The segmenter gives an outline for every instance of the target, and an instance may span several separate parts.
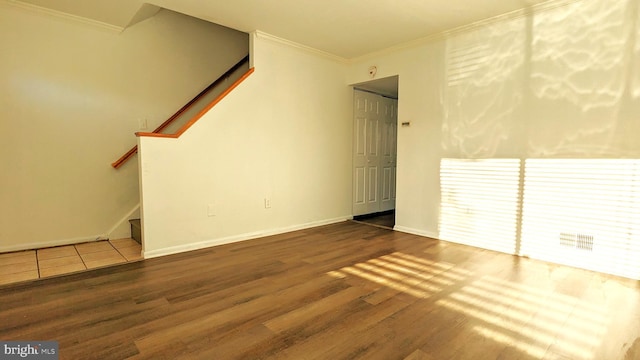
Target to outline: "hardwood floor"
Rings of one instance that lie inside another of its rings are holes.
[[[433,240],[351,222],[332,225],[55,278],[38,280],[33,283],[0,287],[0,340],[58,340],[62,359],[492,359],[640,359],[640,291],[638,282]]]

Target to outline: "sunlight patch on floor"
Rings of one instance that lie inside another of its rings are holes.
[[[398,252],[380,257],[326,273],[334,278],[344,278],[348,275],[353,275],[419,298],[426,298],[463,279],[468,274],[466,271],[454,268],[453,264],[442,262],[435,262]]]
[[[352,276],[422,299],[439,294],[440,298],[434,304],[463,315],[467,318],[467,324],[479,335],[537,358],[545,357],[549,351],[579,359],[594,359],[594,351],[599,345],[610,324],[609,315],[601,307],[586,303],[579,298],[559,293],[553,288],[545,288],[545,283],[534,286],[524,285],[489,275],[482,276],[473,281],[468,282],[473,273],[446,262],[423,259],[404,253],[396,252],[329,272],[330,276],[342,279]]]
[[[478,323],[474,328],[479,334],[520,350],[534,357],[543,357],[550,347],[573,358],[584,359],[594,359],[593,349],[599,345],[609,325],[608,316],[604,311],[573,297],[556,293],[552,290],[544,291],[485,276],[442,299],[438,300],[436,304],[468,316]]]

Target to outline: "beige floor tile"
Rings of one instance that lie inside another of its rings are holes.
[[[79,263],[66,265],[47,268],[40,268],[40,277],[46,277],[58,275],[71,273],[84,270],[86,269],[84,263]]]
[[[7,258],[10,258],[24,256],[32,253],[36,251],[34,250],[25,250],[23,251],[14,251],[10,252],[0,253],[0,260]]]
[[[76,248],[79,254],[83,255],[91,253],[112,250],[114,249],[108,241],[104,240],[105,241],[101,241],[85,243],[75,245]]]
[[[118,249],[132,247],[136,246],[138,247],[142,246],[139,243],[134,240],[129,238],[124,238],[126,239],[121,239],[109,240],[112,246]]]
[[[8,275],[9,274],[14,274],[31,271],[35,270],[37,273],[38,267],[36,261],[30,261],[28,262],[12,264],[0,264],[0,274]]]
[[[7,253],[0,254],[0,266],[21,263],[31,262],[36,260],[36,254],[35,250],[31,250],[27,251],[23,251]]]
[[[38,249],[37,251],[38,259],[39,261],[46,260],[63,257],[74,256],[78,255],[73,245],[69,245],[67,246],[63,246],[50,248]]]
[[[32,280],[38,279],[38,270],[31,270],[29,271],[11,274],[0,274],[0,285],[2,285],[19,282],[23,281]]]
[[[44,260],[38,262],[40,269],[50,268],[55,267],[71,265],[76,264],[83,264],[82,259],[77,255],[73,256],[70,256]]]
[[[139,246],[135,246],[117,249],[117,251],[121,254],[126,257],[129,256],[140,256],[141,254],[141,246],[137,245]]]
[[[81,255],[82,259],[85,263],[93,261],[108,259],[113,259],[115,260],[120,259],[124,260],[124,258],[114,249],[109,250],[111,251],[104,251],[85,254]]]
[[[137,255],[121,255],[128,261],[136,261],[144,259],[140,253],[135,254]]]
[[[120,256],[120,258],[107,258],[91,261],[89,261],[85,262],[87,269],[89,269],[101,267],[115,264],[124,263],[127,261],[124,258]]]
[[[141,252],[142,246],[134,240],[125,238],[106,241],[101,241],[33,250],[21,251],[0,254],[0,285],[5,284],[24,281],[76,272],[88,269],[101,267],[133,261],[142,260]]]

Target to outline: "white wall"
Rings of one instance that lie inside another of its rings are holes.
[[[0,56],[0,161],[3,169],[0,181],[0,251],[6,251],[62,244],[104,236],[137,206],[139,199],[136,160],[115,171],[109,165],[136,143],[134,132],[138,130],[138,118],[148,118],[150,130],[163,121],[223,72],[248,52],[248,35],[169,11],[162,11],[152,18],[118,33],[84,23],[12,6],[3,0],[0,4],[0,43],[3,49]]]
[[[145,257],[151,257],[324,223],[346,219],[351,215],[351,180],[352,92],[344,81],[346,68],[343,64],[276,40],[266,35],[253,34],[252,57],[255,72],[237,88],[178,139],[139,138],[141,175],[144,249]],[[265,209],[264,197],[271,199],[271,209]],[[209,203],[213,206],[214,216],[208,216]]]
[[[640,202],[631,200],[640,198],[640,169],[629,168],[638,162],[605,161],[623,158],[640,159],[640,20],[637,0],[582,0],[566,6],[533,9],[532,15],[507,18],[452,32],[414,46],[360,59],[350,66],[347,83],[353,84],[367,80],[369,66],[377,65],[379,78],[399,74],[399,122],[411,121],[411,127],[399,127],[396,229],[466,243],[467,238],[491,237],[513,242],[515,238],[540,242],[532,233],[544,233],[543,229],[552,218],[533,218],[534,206],[542,206],[555,199],[544,199],[532,183],[535,166],[545,162],[546,171],[558,173],[563,168],[593,166],[586,173],[593,177],[600,173],[624,172],[624,176],[594,180],[593,187],[609,182],[624,184],[627,197],[601,199],[598,205],[576,201],[576,207],[607,208],[598,216],[584,214],[583,220],[610,221],[594,231],[627,228],[621,242],[632,241],[628,251],[640,251]],[[579,223],[569,218],[558,221],[547,235],[557,237],[561,228],[575,229]],[[480,175],[474,180],[469,177],[473,169],[484,171],[500,171],[510,179],[489,179]],[[507,194],[511,197],[504,203],[480,201],[483,193],[487,197]],[[442,189],[451,178],[460,181],[454,192]],[[488,243],[480,245],[505,251],[504,243]],[[462,206],[451,202],[473,201],[477,195],[476,203]],[[613,208],[624,213],[611,217],[607,212]],[[456,176],[455,171],[467,171],[466,180]],[[584,197],[593,197],[593,189],[584,189]],[[570,159],[563,165],[547,159]],[[513,253],[523,253],[509,244]],[[492,190],[485,186],[493,180]],[[610,241],[604,234],[599,240]],[[517,197],[524,192],[524,200]]]
[[[437,177],[442,150],[440,144],[441,119],[444,113],[441,105],[442,95],[440,87],[444,77],[442,53],[443,43],[430,43],[423,46],[395,52],[381,57],[364,60],[352,65],[348,74],[348,83],[353,84],[368,80],[368,67],[375,64],[378,69],[377,78],[399,75],[398,123],[411,122],[409,127],[398,126],[396,228],[408,228],[415,232],[430,236],[437,237],[438,221],[439,182],[432,179]]]

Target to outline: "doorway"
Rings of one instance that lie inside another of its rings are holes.
[[[354,126],[353,149],[353,197],[352,201],[354,220],[389,228],[393,228],[395,220],[397,138],[398,80],[398,76],[396,76],[354,85],[354,109],[353,122]]]

